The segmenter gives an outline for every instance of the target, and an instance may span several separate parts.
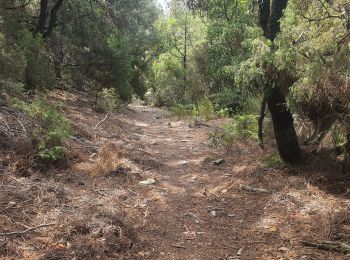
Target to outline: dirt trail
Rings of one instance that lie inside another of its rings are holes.
[[[73,124],[76,135],[68,144],[70,162],[66,168],[54,169],[26,178],[14,175],[19,162],[7,163],[12,167],[0,174],[0,232],[22,230],[45,223],[55,223],[55,225],[36,230],[23,236],[13,236],[0,241],[0,258],[9,259],[186,259],[194,260],[229,259],[350,259],[348,255],[301,246],[300,239],[312,242],[338,241],[350,244],[350,197],[347,188],[350,181],[321,171],[306,169],[264,165],[261,160],[270,152],[262,151],[255,142],[237,142],[230,153],[222,149],[209,149],[208,133],[230,119],[211,120],[207,126],[189,127],[189,121],[170,117],[165,110],[142,106],[132,106],[120,114],[112,114],[103,121],[105,115],[94,112],[86,94],[61,92],[53,93],[54,98],[64,103],[64,111]],[[141,186],[140,181],[154,178],[155,184]],[[224,159],[223,163],[216,165],[212,162],[218,159]]]
[[[323,254],[316,254],[300,247],[298,236],[311,234],[320,227],[312,226],[312,218],[308,219],[310,212],[306,213],[301,220],[293,215],[311,202],[310,197],[304,201],[295,194],[292,186],[306,186],[305,179],[292,178],[292,184],[285,180],[287,176],[284,169],[275,169],[263,167],[259,159],[265,155],[256,144],[237,145],[233,152],[229,154],[220,149],[210,149],[208,145],[208,133],[223,121],[211,121],[212,128],[204,126],[191,128],[188,121],[165,117],[163,111],[153,108],[135,106],[131,108],[134,114],[133,119],[126,122],[141,128],[136,143],[140,144],[143,159],[150,158],[156,163],[145,168],[144,178],[154,178],[157,182],[153,185],[142,187],[136,183],[129,188],[139,193],[133,200],[142,202],[138,208],[127,208],[128,216],[135,220],[138,235],[146,246],[140,254],[153,259],[296,259],[304,256],[304,259],[323,259]],[[252,192],[241,190],[245,186],[267,189],[268,193]],[[321,216],[328,203],[323,201],[309,210],[315,212],[319,209]],[[217,159],[225,159],[224,163],[218,166],[212,162]],[[294,212],[290,209],[299,203],[300,208]],[[324,259],[335,259],[335,255],[327,255]],[[310,231],[302,234],[306,228]],[[133,158],[132,150],[129,157]]]
[[[141,128],[140,141],[144,146],[143,152],[160,164],[155,168],[151,167],[146,172],[145,177],[156,179],[156,184],[145,187],[136,187],[142,201],[146,201],[146,208],[143,213],[144,219],[142,230],[138,233],[148,245],[148,249],[154,258],[165,259],[226,259],[237,256],[237,252],[244,247],[248,247],[244,241],[245,233],[249,233],[251,225],[255,223],[259,214],[263,209],[265,200],[263,195],[259,196],[260,203],[256,203],[256,196],[237,196],[229,191],[237,180],[231,179],[235,173],[231,167],[236,163],[237,173],[248,166],[237,157],[238,163],[228,159],[222,165],[214,166],[213,161],[224,157],[221,151],[209,149],[208,144],[208,133],[214,128],[205,126],[190,128],[188,121],[170,119],[162,115],[161,110],[145,107],[131,107],[137,115],[130,123]],[[250,212],[254,210],[254,216]]]

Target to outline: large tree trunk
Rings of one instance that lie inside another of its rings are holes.
[[[300,161],[301,157],[301,152],[298,141],[297,135],[293,124],[294,120],[287,106],[285,97],[279,87],[274,87],[268,91],[267,96],[267,102],[269,110],[271,114],[275,136],[276,141],[279,153],[282,160],[288,163],[294,164]]]
[[[282,87],[281,84],[291,84],[280,79],[278,70],[275,68],[269,84],[266,88],[265,96],[272,118],[276,141],[281,159],[287,163],[296,164],[301,158],[301,151],[299,145],[298,140],[294,126],[293,118],[291,113],[287,106],[284,91],[281,89],[286,89],[291,86]],[[280,31],[280,20],[283,14],[283,10],[287,7],[288,0],[272,0],[272,4],[269,0],[262,0],[259,7],[260,23],[261,26],[264,31],[264,35],[273,42]],[[267,20],[266,15],[270,15]]]

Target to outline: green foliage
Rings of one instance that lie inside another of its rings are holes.
[[[202,78],[194,58],[196,50],[203,40],[203,30],[205,30],[204,24],[199,17],[188,10],[179,2],[173,1],[170,4],[171,7],[168,15],[160,19],[157,25],[162,34],[162,54],[153,62],[152,71],[149,75],[151,79],[151,85],[154,91],[156,98],[155,105],[162,106],[172,106],[178,103],[191,104],[198,102],[207,92],[207,86],[203,82]]]
[[[1,86],[4,91],[8,94],[12,96],[17,96],[21,95],[24,91],[24,85],[20,82],[16,82],[11,79],[7,79],[9,80],[5,80],[3,84]]]
[[[26,29],[18,27],[14,27],[14,32],[9,36],[0,32],[0,78],[24,81],[30,88],[36,88],[49,89],[53,87],[55,80],[55,74],[49,61],[49,56],[44,45],[43,39],[40,37],[34,37],[32,33]]]
[[[249,93],[247,93],[243,94],[239,89],[235,88],[225,88],[221,90],[216,94],[217,106],[220,108],[226,109],[231,113],[229,114],[234,114],[239,112],[243,110],[243,109],[246,105],[246,100],[248,99]]]
[[[0,34],[0,78],[7,79],[22,79],[24,74],[24,72],[26,65],[26,59],[20,48],[11,46],[7,46],[6,42],[4,39],[5,36]]]
[[[179,60],[175,57],[170,54],[161,54],[158,60],[154,62],[152,67],[154,75],[154,84],[155,94],[154,101],[155,105],[160,106],[170,106],[174,105],[179,102],[183,101],[184,83],[184,76],[185,72]]]
[[[218,111],[216,111],[216,113],[217,117],[222,118],[229,117],[230,115],[230,110],[227,108],[222,108]]]
[[[222,109],[218,111],[214,111],[214,106],[213,104],[207,96],[205,96],[195,105],[189,105],[177,104],[171,107],[170,110],[175,116],[187,118],[191,117],[191,118],[203,120],[208,121],[214,119],[218,117],[228,117],[229,113],[230,112],[226,109]]]
[[[222,126],[218,129],[214,131],[209,134],[209,139],[211,143],[212,147],[219,147],[223,146],[228,148],[231,147],[234,142],[238,140],[244,140],[251,139],[257,141],[258,139],[257,134],[258,130],[257,121],[257,115],[248,114],[244,115],[235,116],[232,123],[226,124]]]
[[[338,121],[333,124],[330,130],[330,134],[322,141],[322,146],[325,147],[333,149],[334,148],[340,147],[344,147],[347,142],[347,137],[346,139],[347,131],[346,126],[343,125],[342,122]]]
[[[97,110],[102,112],[117,111],[122,107],[122,102],[120,98],[115,89],[111,88],[110,89],[104,88],[98,93],[96,108]]]
[[[0,4],[0,79],[10,78],[24,82],[29,88],[48,89],[53,87],[57,79],[71,88],[83,88],[96,92],[101,86],[107,88],[114,88],[122,100],[127,102],[131,101],[134,92],[142,96],[146,91],[146,81],[145,74],[149,71],[150,63],[157,55],[160,49],[158,32],[155,23],[160,11],[157,7],[155,2],[146,0],[97,1],[85,1],[81,0],[63,1],[58,10],[52,9],[59,1],[48,1],[44,26],[38,34],[41,6],[38,1],[31,1],[27,2],[20,0],[13,1],[5,0]],[[50,25],[53,25],[53,32],[47,35]],[[50,24],[52,20],[55,24]]]
[[[289,103],[294,112],[310,120],[315,123],[334,118],[334,121],[338,121],[337,126],[347,128],[349,124],[350,104],[349,72],[350,62],[350,46],[346,40],[350,24],[343,11],[349,16],[348,1],[340,0],[322,3],[321,1],[311,0],[304,1],[292,0],[285,12],[285,16],[281,24],[282,30],[278,39],[279,50],[275,53],[274,58],[275,64],[280,68],[285,68],[298,78],[291,90],[289,97]],[[337,136],[337,127],[329,129]]]
[[[65,48],[69,51],[67,56],[70,60],[74,60],[76,64],[81,64],[84,66],[77,66],[67,72],[71,74],[71,78],[81,87],[88,85],[95,86],[98,90],[101,86],[107,88],[114,88],[121,99],[126,102],[130,102],[132,98],[132,94],[136,93],[142,96],[146,91],[144,74],[149,70],[149,63],[154,57],[158,50],[158,33],[155,27],[155,22],[159,14],[154,2],[146,0],[130,1],[101,1],[99,0],[90,2],[78,0],[75,4],[75,8],[71,8],[71,4],[65,0],[64,7],[61,11],[61,19],[66,22],[61,34],[56,35],[59,41],[65,42]]]
[[[54,86],[55,80],[55,73],[49,61],[49,56],[44,45],[43,39],[40,37],[34,37],[32,33],[25,29],[18,32],[16,38],[17,42],[24,54],[26,61],[26,65],[24,73],[25,82],[32,88],[50,89]]]
[[[63,146],[64,142],[71,134],[71,129],[68,121],[59,110],[61,108],[56,104],[50,104],[45,97],[37,98],[32,103],[26,103],[14,97],[13,106],[23,111],[36,122],[36,126],[32,133],[32,140],[35,147],[35,151],[39,158],[45,161],[56,161],[64,157],[64,151]]]
[[[282,164],[283,163],[279,155],[280,154],[274,153],[272,154],[267,156],[263,158],[262,159],[262,165],[263,163],[264,167],[268,167],[271,168],[276,167]]]
[[[214,107],[212,103],[209,99],[209,98],[205,96],[196,106],[194,106],[192,113],[193,117],[198,118],[204,119],[206,121],[213,119],[216,115],[214,109]]]
[[[170,112],[171,111],[173,115],[184,118],[191,117],[193,112],[193,106],[189,105],[177,104],[170,108]]]

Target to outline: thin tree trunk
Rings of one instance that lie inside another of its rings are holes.
[[[263,124],[266,113],[266,106],[267,104],[266,99],[264,96],[261,106],[260,115],[258,119],[258,133],[259,143],[262,149],[264,149],[264,141]]]
[[[34,32],[34,36],[35,35],[39,33],[44,34],[44,30],[45,28],[46,22],[48,15],[48,0],[41,0],[40,3],[40,11],[38,21],[36,28]]]
[[[45,37],[43,38],[49,38],[52,33],[55,26],[56,26],[57,18],[57,14],[59,10],[62,5],[64,0],[57,0],[56,4],[53,7],[50,13],[50,19],[48,28],[46,32],[43,36]]]
[[[343,174],[346,174],[347,172],[347,165],[349,161],[350,155],[350,133],[348,133],[347,136],[347,141],[345,145],[345,154],[343,162],[343,166],[342,168]]]
[[[187,12],[186,14],[185,24],[184,31],[184,52],[183,59],[184,77],[184,91],[183,96],[184,102],[186,98],[187,80],[187,55],[188,31],[188,25]]]

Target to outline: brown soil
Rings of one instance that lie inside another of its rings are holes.
[[[189,127],[189,121],[170,117],[164,110],[143,106],[131,106],[122,113],[109,115],[107,119],[94,128],[106,115],[92,111],[90,102],[83,93],[75,94],[63,92],[52,94],[52,98],[63,102],[65,112],[71,120],[77,135],[68,144],[68,166],[61,169],[51,168],[45,173],[32,172],[30,179],[16,175],[16,161],[2,158],[0,168],[0,233],[22,230],[47,223],[54,223],[54,225],[37,229],[21,235],[0,236],[0,256],[4,259],[204,259],[350,259],[350,255],[305,247],[299,241],[306,240],[311,242],[334,241],[350,243],[349,178],[311,166],[300,168],[282,166],[268,167],[260,160],[271,152],[262,151],[254,142],[237,142],[230,151],[209,148],[208,133],[229,119],[215,120],[207,123],[211,126]],[[141,186],[138,182],[153,178],[156,183]],[[246,187],[264,189],[268,192],[253,191]],[[215,165],[213,160],[224,159],[223,164]]]

